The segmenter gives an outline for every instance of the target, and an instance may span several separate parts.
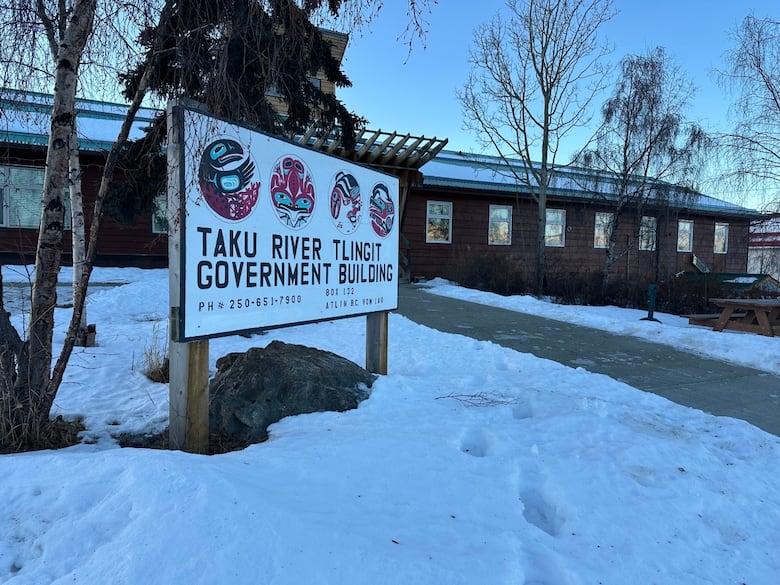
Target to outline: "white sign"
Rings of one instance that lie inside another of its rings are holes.
[[[181,233],[179,341],[188,341],[277,326],[310,322],[397,309],[398,291],[399,219],[398,178],[183,108],[183,167],[178,229]]]

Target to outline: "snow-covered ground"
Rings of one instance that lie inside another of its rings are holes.
[[[143,377],[143,353],[166,337],[167,271],[97,269],[95,282],[128,282],[118,287],[93,287],[88,320],[97,325],[99,347],[76,350],[56,403],[56,414],[84,418],[86,443],[63,450],[0,456],[0,582],[12,584],[253,584],[424,585],[706,584],[777,585],[780,572],[780,439],[739,420],[711,416],[581,369],[573,369],[495,345],[422,327],[394,313],[390,318],[390,373],[376,381],[370,398],[355,411],[290,417],[271,427],[271,440],[237,452],[212,457],[176,452],[118,448],[111,436],[125,432],[159,431],[167,425],[168,389]],[[545,312],[583,324],[780,372],[780,339],[690,327],[685,319],[656,314],[662,323],[639,321],[643,312],[606,307],[590,308],[555,306]],[[277,330],[249,339],[233,337],[210,341],[212,371],[218,356],[279,339],[332,351],[363,364],[365,322],[363,317]],[[433,281],[429,291],[524,311],[541,301],[527,297],[504,298]],[[56,341],[61,342],[68,309],[58,309]],[[4,266],[4,283],[24,279],[20,270]]]
[[[731,331],[720,333],[698,326],[689,326],[687,318],[655,312],[654,317],[659,323],[642,319],[648,317],[648,310],[625,309],[612,306],[590,307],[556,304],[525,295],[508,297],[460,287],[442,279],[434,279],[424,285],[433,293],[505,309],[537,315],[543,314],[557,320],[611,332],[620,335],[634,336],[650,342],[669,345],[688,352],[774,373],[780,373],[780,338],[768,338],[749,333]]]

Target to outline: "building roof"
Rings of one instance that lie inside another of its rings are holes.
[[[0,88],[0,142],[29,146],[47,146],[53,102],[53,97],[47,94],[5,89]],[[127,111],[127,105],[109,103],[78,98],[76,106],[77,127],[79,138],[79,146],[83,151],[98,152],[108,151],[118,135]],[[143,128],[150,124],[159,111],[151,108],[140,108],[130,133],[130,140],[143,137]]]
[[[315,136],[317,128],[314,124],[309,131],[294,140],[299,144],[357,162],[390,169],[417,169],[437,154],[447,143],[447,139],[428,138],[374,130],[362,130],[353,151],[344,149],[338,136]],[[47,146],[53,99],[51,95],[39,93],[0,89],[0,142],[29,146]],[[78,98],[76,107],[80,149],[87,151],[102,152],[110,149],[117,136],[124,119],[128,106]],[[143,130],[161,111],[143,107],[137,115],[130,134],[130,140],[143,137]]]
[[[497,156],[477,155],[444,150],[420,169],[424,176],[423,185],[431,187],[467,189],[483,193],[498,193],[519,195],[532,193],[535,189],[518,183],[517,176],[523,176],[525,168],[520,160],[505,160]],[[549,197],[608,203],[617,200],[617,176],[608,173],[572,166],[559,168],[548,192]],[[669,200],[674,208],[732,217],[736,216],[754,219],[762,216],[759,211],[724,201],[687,189],[676,187],[668,183],[658,182],[657,186],[664,188],[664,204]],[[662,203],[659,196],[657,203]]]
[[[390,168],[420,169],[423,186],[475,191],[479,193],[528,194],[533,190],[518,183],[516,177],[525,169],[520,161],[506,161],[499,157],[443,150],[447,139],[429,138],[366,130],[360,136],[354,152],[345,152],[338,139],[315,137],[311,132],[296,138],[298,143],[361,163]],[[51,95],[0,88],[0,142],[31,146],[47,146],[53,99]],[[104,152],[110,149],[124,120],[127,105],[78,98],[76,107],[80,148],[85,151]],[[605,203],[616,200],[616,176],[578,167],[560,168],[549,192],[550,197]],[[670,191],[674,208],[725,216],[757,219],[763,217],[760,212],[689,190],[685,190],[664,184]],[[143,107],[138,113],[130,134],[130,139],[142,138],[144,129],[161,111]]]

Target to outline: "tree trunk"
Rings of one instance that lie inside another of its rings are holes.
[[[605,251],[605,259],[602,277],[601,295],[602,301],[606,301],[609,284],[611,269],[614,263],[615,251],[616,245],[610,237],[609,245]]]
[[[94,204],[91,217],[89,237],[80,280],[74,289],[73,312],[67,331],[62,350],[53,369],[49,386],[52,396],[56,393],[62,381],[67,365],[75,344],[78,327],[85,304],[87,289],[97,253],[98,235],[103,215],[105,201],[109,194],[109,188],[121,152],[128,139],[132,125],[146,95],[153,68],[160,56],[159,48],[164,42],[163,34],[172,15],[175,0],[166,0],[161,12],[155,43],[156,50],[149,52],[144,67],[144,72],[139,82],[119,133],[106,159],[99,189]]]
[[[28,363],[26,370],[21,370],[16,382],[17,397],[26,398],[30,409],[25,421],[33,430],[47,424],[54,396],[49,387],[52,352],[52,338],[57,295],[56,290],[60,266],[65,215],[64,195],[67,184],[70,151],[74,146],[75,100],[79,66],[84,48],[91,32],[97,0],[77,0],[74,4],[70,19],[59,47],[56,61],[54,102],[46,161],[46,173],[42,198],[42,211],[38,239],[27,346],[22,349],[20,364]]]
[[[602,301],[606,301],[610,277],[612,268],[618,258],[617,249],[617,242],[619,219],[622,212],[622,206],[619,206],[617,210],[613,213],[609,227],[608,242],[607,248],[605,251],[605,260],[602,278],[602,284],[601,291]]]
[[[69,158],[71,221],[72,242],[73,288],[73,298],[75,299],[77,289],[81,280],[85,260],[86,250],[85,224],[79,151],[77,142],[76,123],[74,119],[74,138]],[[78,329],[76,344],[83,346],[93,345],[88,338],[87,329],[87,311],[85,305],[81,313]]]
[[[536,286],[537,296],[542,297],[546,291],[546,211],[546,197],[544,201],[540,196],[538,207],[538,220],[537,243],[536,281]]]
[[[2,272],[0,266],[0,421],[4,422],[14,417],[9,416],[16,405],[14,390],[15,382],[17,377],[16,362],[22,346],[22,341],[17,331],[10,321],[10,314],[5,310]],[[1,436],[6,436],[13,427],[11,424],[8,428],[4,427],[0,430]]]

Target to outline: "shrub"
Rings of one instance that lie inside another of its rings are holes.
[[[505,295],[523,293],[527,293],[528,289],[522,262],[513,256],[505,255],[498,256],[490,255],[484,255],[477,258],[471,258],[457,265],[457,281],[464,287]]]

